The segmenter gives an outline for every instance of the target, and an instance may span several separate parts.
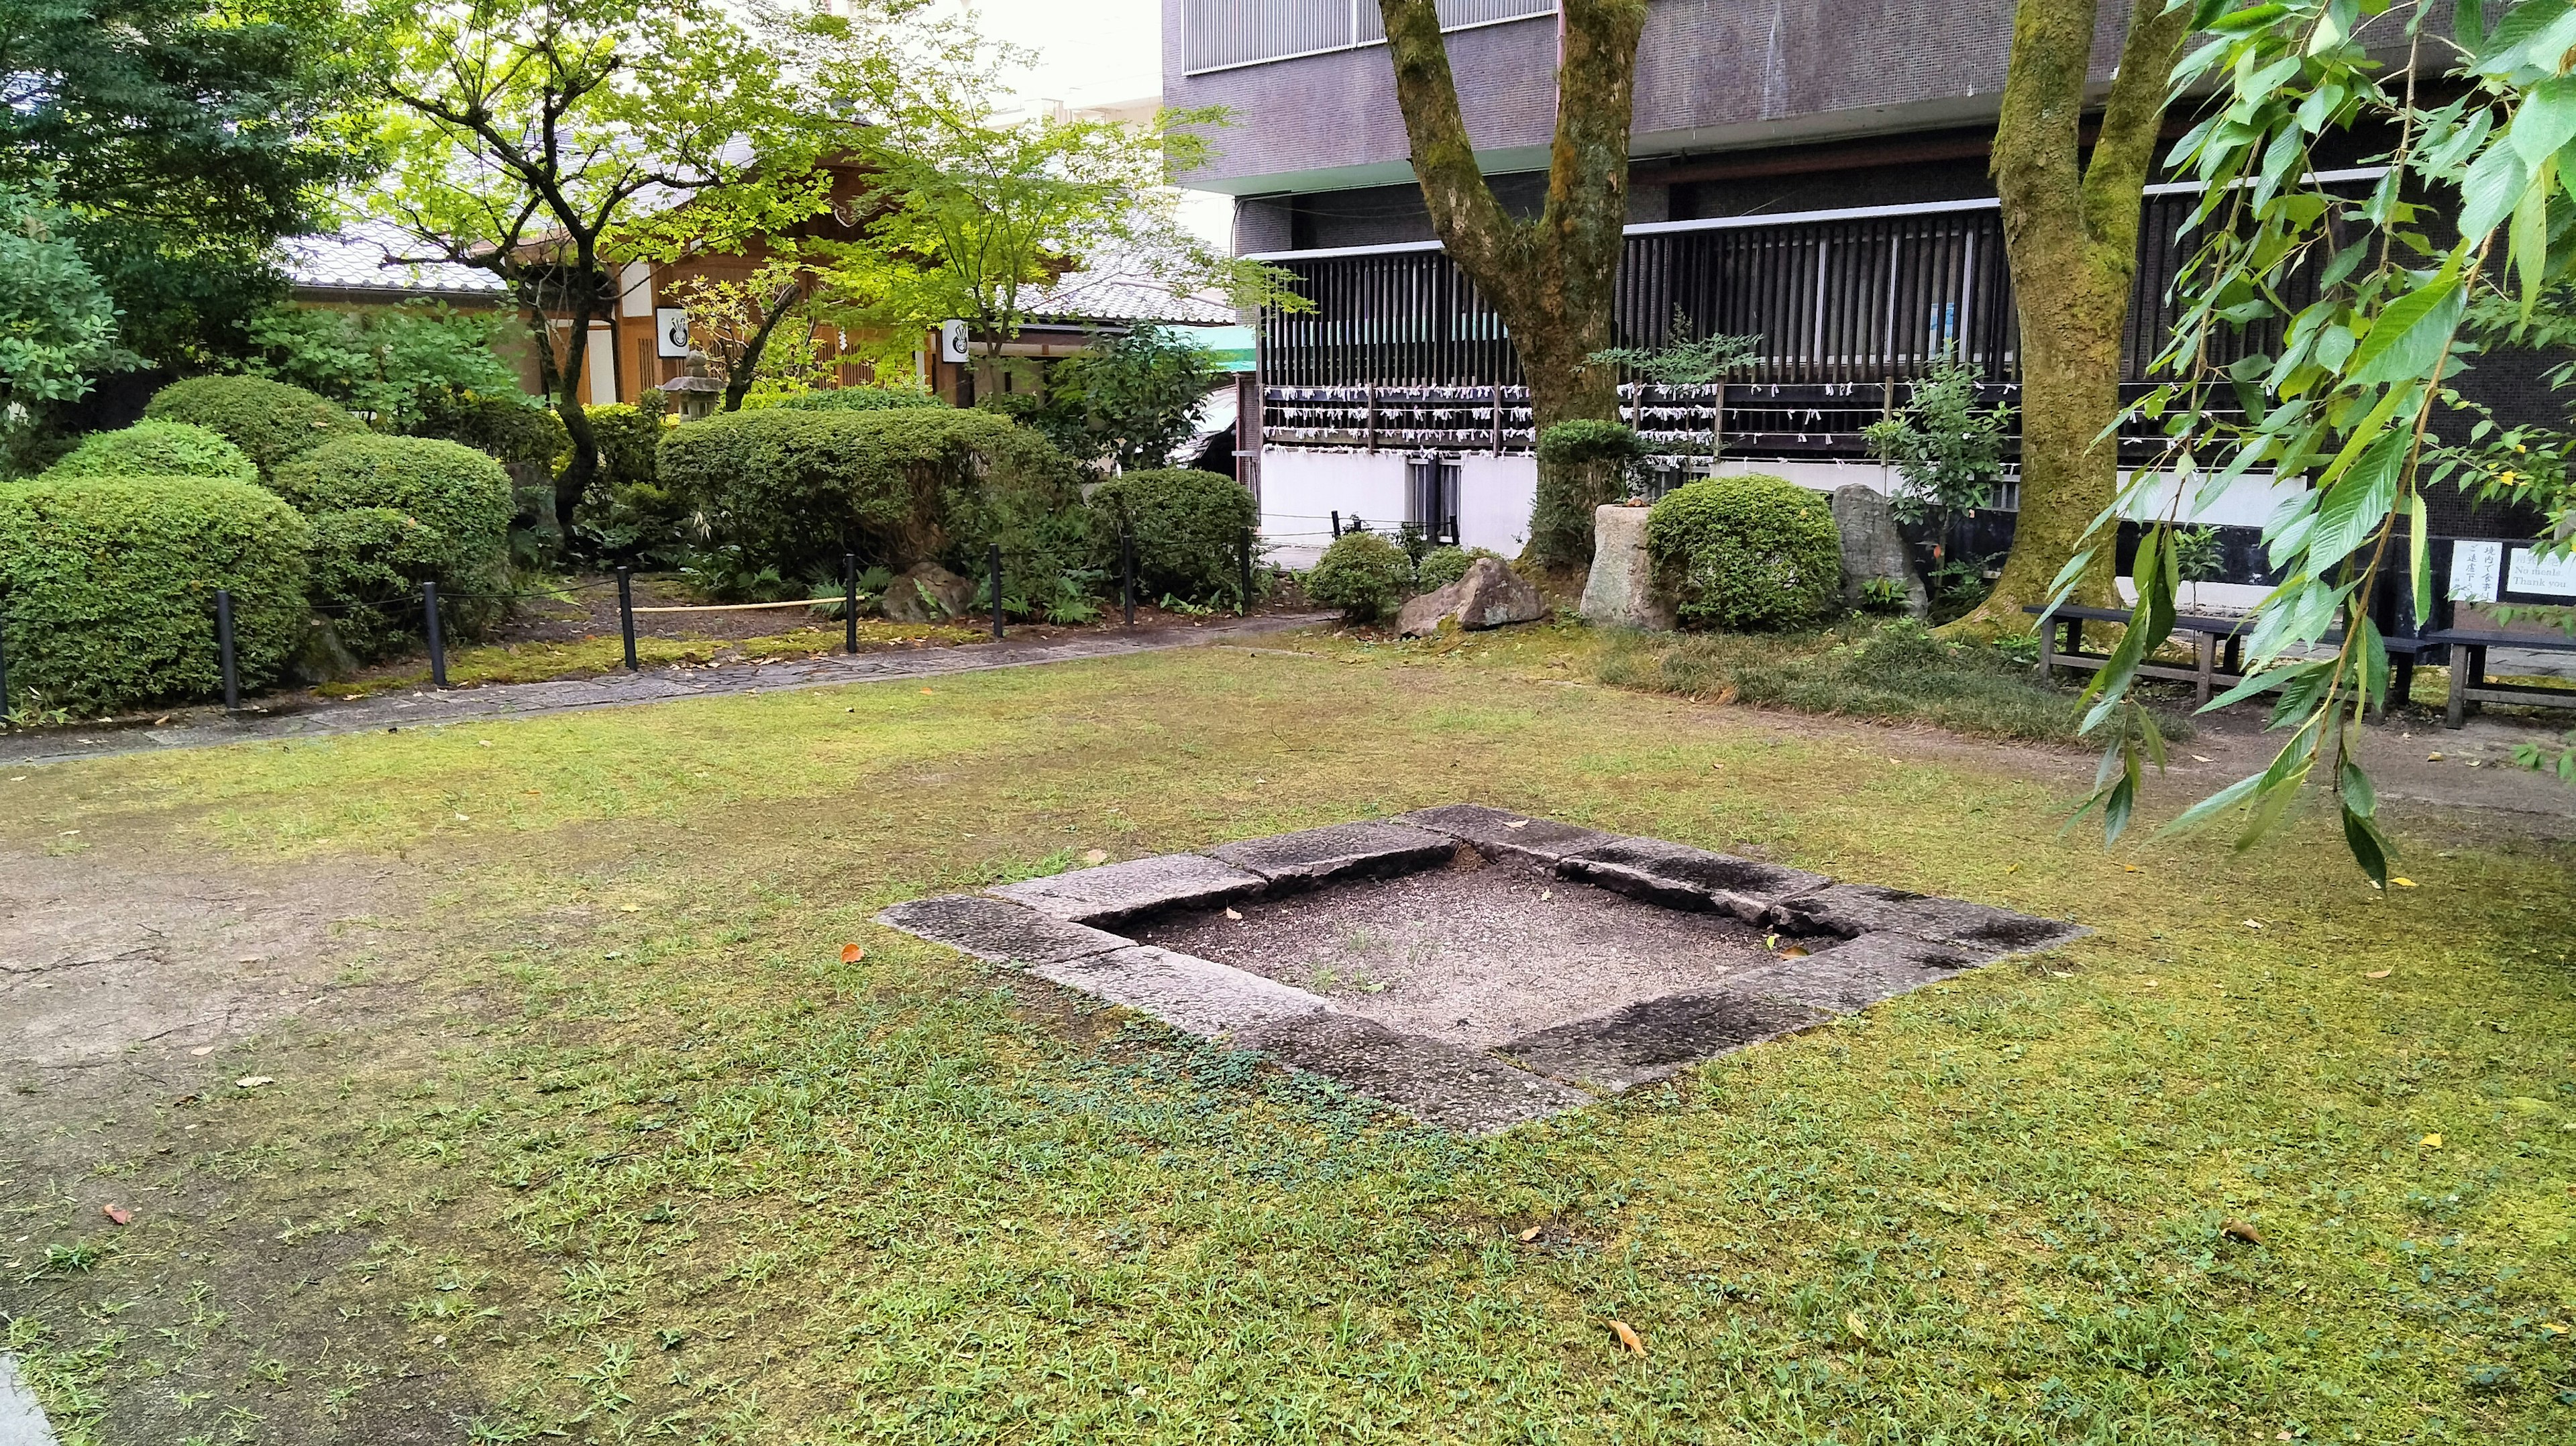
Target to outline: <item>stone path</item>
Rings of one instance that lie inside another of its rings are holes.
[[[1173,649],[1294,629],[1332,620],[1328,612],[1269,615],[1021,643],[994,643],[792,659],[704,668],[663,668],[574,679],[389,695],[339,702],[304,696],[229,718],[218,709],[183,709],[165,726],[69,728],[0,737],[0,765],[48,764],[83,758],[270,739],[320,736],[651,703],[701,696],[799,690],[855,683],[893,681]]]

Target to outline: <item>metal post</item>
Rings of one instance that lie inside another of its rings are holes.
[[[992,636],[999,641],[1004,635],[1003,568],[1002,550],[997,542],[988,547],[989,578],[992,609]]]
[[[637,670],[639,666],[636,644],[635,624],[631,593],[631,569],[621,565],[616,571],[621,627],[624,649],[623,658],[625,667],[631,671]]]
[[[240,704],[236,646],[230,591],[218,588],[215,595],[217,636],[221,677],[227,712],[238,712]]]
[[[845,653],[853,655],[857,652],[858,630],[856,607],[856,586],[857,568],[855,554],[845,554],[843,560],[845,644]]]
[[[1249,527],[1242,530],[1240,547],[1241,577],[1241,591],[1238,615],[1248,615],[1253,593],[1253,531]]]
[[[1123,624],[1131,629],[1135,623],[1135,599],[1136,565],[1132,527],[1122,521],[1121,536]]]
[[[1727,387],[1723,381],[1715,384],[1712,418],[1712,440],[1711,467],[1712,475],[1723,453],[1724,427]]]
[[[1334,510],[1331,515],[1332,536],[1337,539],[1341,536],[1342,530],[1339,510]]]
[[[1490,411],[1491,431],[1491,455],[1502,456],[1504,424],[1502,392],[1501,383],[1497,382],[1491,385]]]
[[[10,710],[4,637],[0,637],[0,725],[5,725]],[[7,594],[5,590],[0,590],[0,634],[5,634],[5,617]]]
[[[447,685],[443,637],[437,601],[436,583],[424,581],[423,590],[426,631],[431,667],[431,680],[433,688],[443,688]]]

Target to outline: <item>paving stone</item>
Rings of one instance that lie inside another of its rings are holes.
[[[1331,1079],[1365,1095],[1397,1107],[1428,1124],[1464,1133],[1487,1133],[1585,1105],[1592,1099],[1588,1094],[1472,1050],[1416,1034],[1399,1033],[1373,1021],[1347,1014],[1316,1014],[1243,1032],[1236,1039],[1289,1065]]]
[[[1079,923],[1108,923],[1178,905],[1212,906],[1259,893],[1264,885],[1259,877],[1201,854],[1171,854],[1100,866],[993,888],[988,893],[1028,906],[1056,918]]]
[[[1690,909],[1715,909],[1751,923],[1762,922],[1776,903],[1830,883],[1824,876],[1783,866],[1729,856],[1651,838],[1614,838],[1606,843],[1566,855],[1558,864],[1560,874],[1668,907]]]
[[[1177,1029],[1210,1038],[1332,1010],[1332,1003],[1318,996],[1230,966],[1154,946],[1132,945],[1112,951],[1064,961],[1031,965],[1030,973],[1104,1000],[1146,1012]]]
[[[1437,831],[1489,854],[1516,854],[1553,864],[1568,854],[1614,841],[1618,836],[1596,830],[1550,820],[1532,819],[1502,810],[1471,804],[1453,804],[1433,807],[1398,816],[1395,821]]]
[[[915,900],[893,906],[877,915],[878,922],[991,962],[1030,964],[1062,962],[1125,947],[1134,942],[1125,937],[1054,917],[1022,904],[983,895],[945,895]]]
[[[1844,883],[1780,901],[1770,912],[1770,923],[1785,928],[1855,937],[1883,929],[1960,945],[1987,958],[2053,946],[2089,932],[2080,926],[1960,900],[1916,894],[1882,886]]]
[[[1395,822],[1361,821],[1226,844],[1205,851],[1209,856],[1259,876],[1273,885],[1309,885],[1345,875],[1392,876],[1447,862],[1455,851],[1455,842],[1447,835]]]
[[[1498,1051],[1538,1074],[1615,1093],[1660,1079],[1694,1063],[1827,1020],[1830,1015],[1803,1004],[1727,989],[1678,993],[1636,1003],[1609,1013],[1534,1032],[1501,1046]]]
[[[1800,1003],[1837,1012],[1850,1012],[1943,979],[1984,960],[1953,945],[1881,930],[1809,955],[1788,959],[1728,979],[1731,991]]]

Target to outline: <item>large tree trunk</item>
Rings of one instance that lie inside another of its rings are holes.
[[[2079,130],[2099,0],[2020,0],[1992,160],[2019,318],[2022,395],[2021,507],[2008,560],[1987,602],[1953,627],[1985,635],[2031,630],[2027,606],[2044,604],[2089,524],[2117,497],[2117,445],[2102,434],[2118,413],[2122,337],[2134,281],[2143,188],[2153,162],[2168,82],[2187,27],[2188,9],[2166,9],[2167,0],[2135,0],[2103,123],[2089,161],[2079,163]],[[2113,602],[2111,548],[2103,541],[2075,589],[2075,601],[2100,606]]]
[[[1588,358],[1615,344],[1614,300],[1627,208],[1627,159],[1635,56],[1647,9],[1645,0],[1565,0],[1561,12],[1563,49],[1558,74],[1558,109],[1545,206],[1535,223],[1515,221],[1499,205],[1478,166],[1461,113],[1433,0],[1379,0],[1414,165],[1435,230],[1451,258],[1496,306],[1522,360],[1537,429],[1574,418],[1616,418],[1615,378]],[[1545,567],[1574,567],[1589,562],[1592,548],[1591,509],[1607,486],[1601,468],[1541,466],[1527,557]]]

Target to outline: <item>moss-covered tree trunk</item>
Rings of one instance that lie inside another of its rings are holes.
[[[1556,120],[1545,203],[1536,221],[1518,222],[1501,208],[1478,166],[1460,109],[1433,0],[1379,0],[1412,157],[1434,228],[1450,256],[1498,310],[1521,358],[1537,429],[1576,418],[1616,419],[1616,377],[1588,358],[1615,344],[1614,300],[1627,211],[1627,167],[1635,56],[1647,9],[1645,0],[1564,0]],[[1542,465],[1526,556],[1545,567],[1573,567],[1589,562],[1592,546],[1591,512],[1607,485],[1603,468]]]
[[[2117,446],[2101,434],[2118,413],[2122,339],[2134,281],[2143,189],[2154,158],[2168,83],[2187,27],[2187,9],[2167,10],[2167,0],[2134,0],[2118,69],[2090,160],[2080,158],[2080,128],[2099,0],[2020,0],[1992,160],[2020,326],[2022,496],[2013,545],[1993,594],[1953,628],[1984,634],[2028,631],[2034,623],[2023,607],[2043,604],[2090,522],[2117,496]],[[2105,605],[2112,600],[2113,560],[2106,545],[2076,587],[2078,601]]]

